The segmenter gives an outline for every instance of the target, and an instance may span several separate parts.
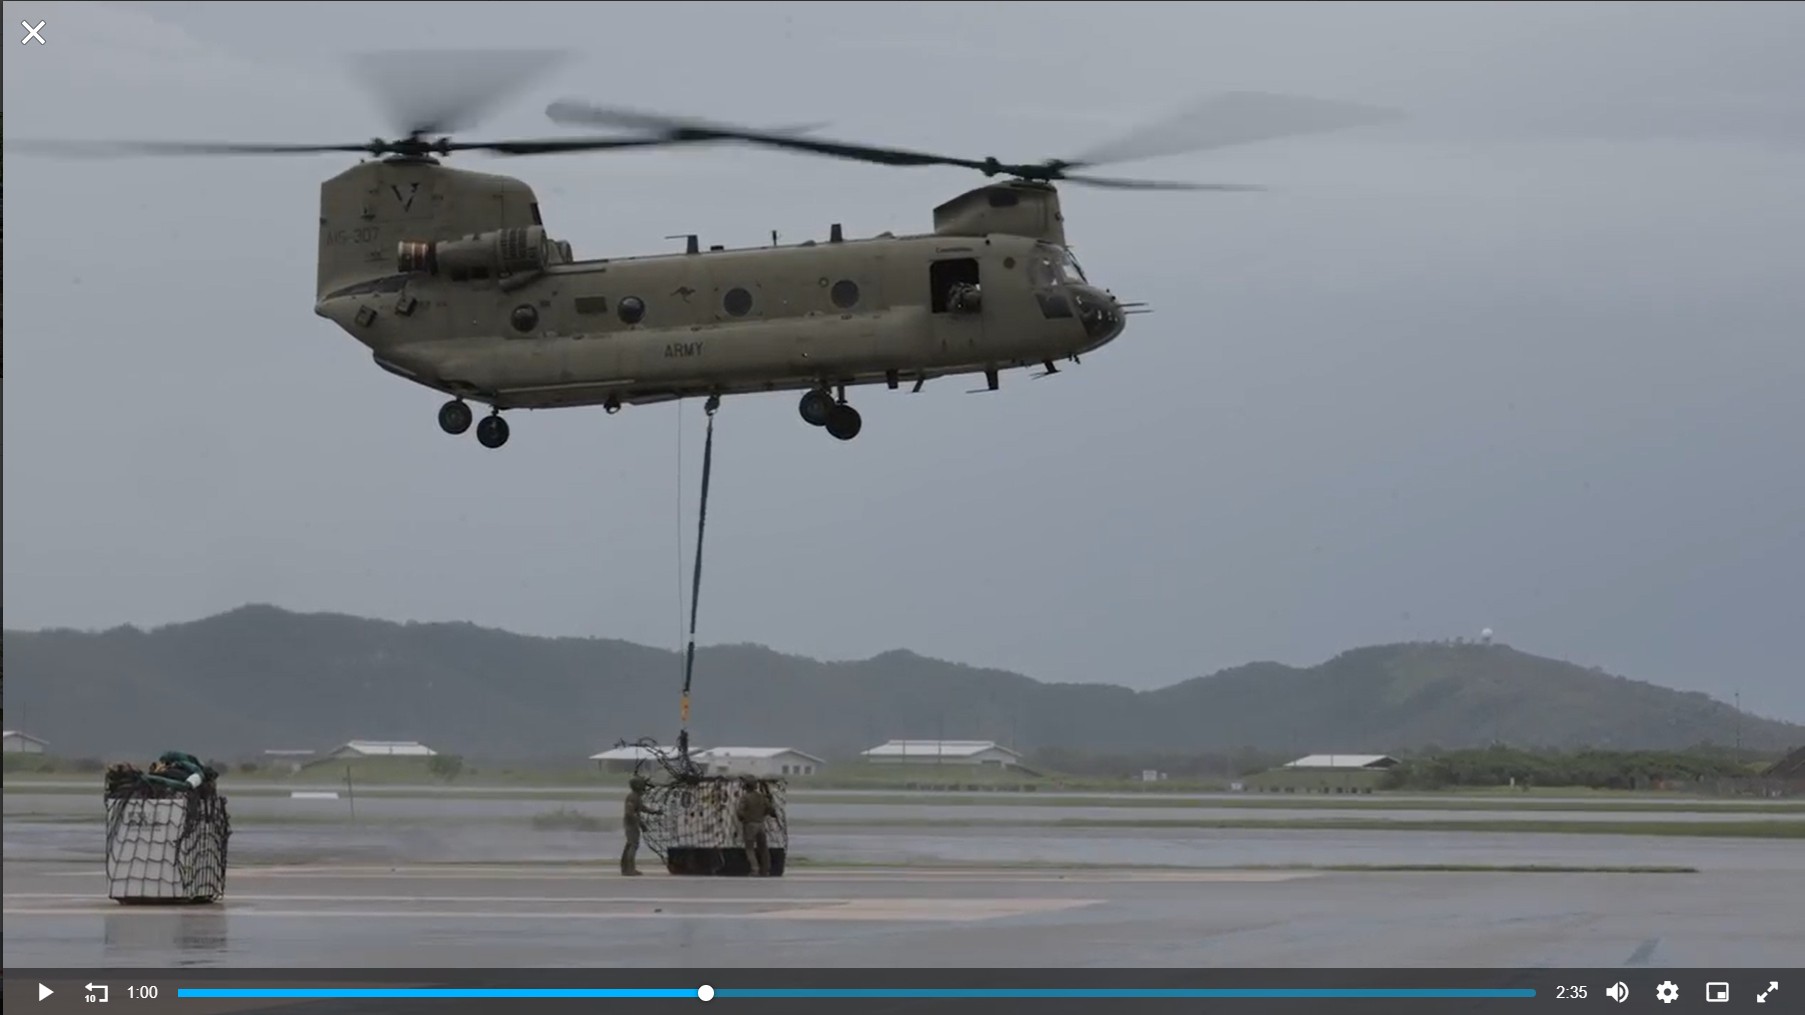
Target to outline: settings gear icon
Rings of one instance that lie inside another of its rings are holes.
[[[1671,1003],[1677,999],[1679,992],[1677,985],[1670,981],[1664,981],[1656,987],[1656,996],[1662,1003]]]

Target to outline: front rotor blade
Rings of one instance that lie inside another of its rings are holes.
[[[351,71],[376,93],[377,101],[387,114],[397,135],[444,135],[472,128],[498,104],[521,91],[533,80],[569,61],[573,54],[563,50],[407,50],[358,54],[352,60]]]
[[[1402,116],[1395,111],[1352,103],[1260,92],[1232,92],[1209,97],[1168,118],[1134,130],[1114,140],[1094,147],[1066,164],[1074,166],[1096,166],[1215,149],[1276,138],[1309,134],[1396,121]]]
[[[795,133],[762,131],[705,121],[669,117],[635,111],[560,101],[548,107],[546,113],[555,123],[606,126],[657,132],[671,138],[689,140],[735,140],[758,145],[890,166],[948,165],[984,170],[989,166],[986,162],[907,150],[801,137]]]
[[[1127,190],[1170,191],[1256,192],[1267,189],[1257,185],[1192,183],[1188,182],[1128,179],[1101,177],[1079,174],[1062,174],[1057,180],[1104,188]]]
[[[381,142],[331,145],[192,142],[15,140],[6,144],[9,149],[69,157],[99,158],[144,155],[170,155],[301,154],[338,152],[367,153],[379,149]]]

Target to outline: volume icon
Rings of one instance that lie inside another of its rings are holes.
[[[1605,992],[1607,996],[1618,1003],[1622,1003],[1627,999],[1628,993],[1628,989],[1626,984],[1620,981],[1608,987]]]

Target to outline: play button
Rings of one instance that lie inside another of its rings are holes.
[[[55,992],[40,982],[38,986],[38,1000],[42,1001]]]

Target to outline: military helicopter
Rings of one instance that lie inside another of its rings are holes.
[[[1251,93],[1220,95],[1157,127],[1145,128],[1075,159],[1027,163],[958,158],[811,138],[809,127],[760,130],[561,101],[546,111],[556,123],[628,129],[631,135],[486,142],[453,141],[445,134],[552,62],[555,54],[413,53],[384,55],[393,117],[406,127],[403,138],[342,145],[122,143],[101,150],[127,154],[363,153],[372,156],[321,184],[315,310],[368,348],[379,368],[450,396],[437,413],[443,432],[462,435],[474,423],[471,401],[491,408],[475,427],[480,445],[498,449],[510,439],[504,411],[599,405],[612,415],[624,406],[707,396],[711,415],[723,396],[799,389],[802,420],[845,442],[860,434],[862,418],[846,397],[848,387],[912,380],[914,392],[936,377],[982,373],[993,391],[1004,369],[1040,366],[1044,376],[1117,338],[1140,305],[1125,304],[1087,277],[1069,250],[1055,182],[1141,190],[1252,190],[1258,187],[1112,179],[1074,172],[1091,166],[1377,122],[1391,114],[1352,104]],[[456,152],[486,151],[513,156],[629,149],[709,142],[739,143],[894,166],[956,166],[1004,179],[963,192],[933,210],[933,232],[848,239],[835,223],[826,240],[743,249],[703,248],[692,234],[683,253],[577,259],[569,242],[549,235],[533,188],[515,178],[446,167],[441,160]]]

